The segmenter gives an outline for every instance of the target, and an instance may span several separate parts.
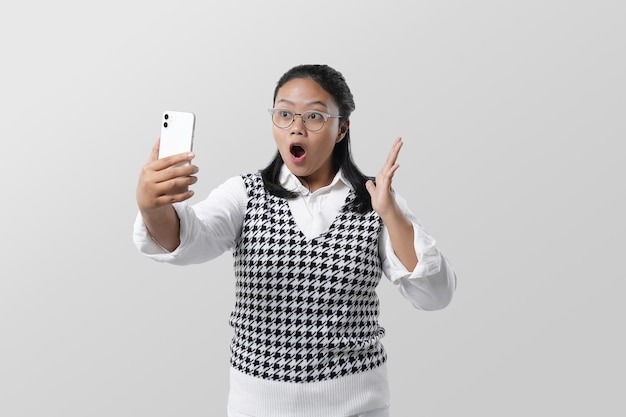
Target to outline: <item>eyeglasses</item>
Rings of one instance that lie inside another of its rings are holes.
[[[272,121],[275,126],[282,129],[286,129],[292,125],[295,119],[295,116],[300,116],[302,119],[304,127],[309,131],[313,132],[321,130],[328,118],[340,118],[341,116],[318,111],[310,110],[301,113],[295,113],[286,109],[270,108],[272,109],[268,109],[272,117]]]

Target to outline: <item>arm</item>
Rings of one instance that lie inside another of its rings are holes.
[[[431,311],[438,310],[445,308],[451,301],[456,288],[456,275],[452,266],[444,256],[440,254],[437,268],[433,268],[431,275],[420,277],[415,277],[411,274],[392,281],[402,295],[411,302],[414,307],[421,310]]]
[[[233,247],[241,231],[248,198],[244,183],[240,175],[229,179],[211,192],[206,199],[192,206],[184,202],[172,204],[174,209],[180,221],[180,245],[173,251],[168,251],[151,237],[139,212],[135,222],[134,231],[134,241],[140,252],[155,260],[180,265],[199,263],[213,259]]]
[[[401,293],[418,309],[435,310],[443,308],[449,304],[456,286],[456,276],[451,266],[440,253],[433,238],[425,232],[415,217],[409,210],[404,200],[393,193],[391,187],[393,176],[399,166],[396,161],[403,142],[399,137],[394,143],[385,164],[376,177],[376,184],[369,180],[366,185],[372,199],[373,209],[380,215],[384,225],[380,241],[380,250],[384,273],[398,288]]]
[[[154,260],[182,265],[202,262],[215,258],[233,246],[240,233],[248,197],[241,177],[233,177],[211,192],[206,199],[193,206],[188,205],[186,201],[194,193],[187,190],[188,185],[196,182],[195,177],[180,178],[176,176],[182,173],[196,173],[198,168],[193,166],[173,167],[174,165],[191,160],[194,155],[182,154],[158,160],[158,141],[147,164],[143,168],[137,189],[137,197],[139,212],[135,221],[133,239],[140,252]]]
[[[417,219],[409,209],[404,199],[395,193],[397,205],[411,223],[414,231],[414,240],[412,245],[419,261],[414,269],[408,270],[397,257],[391,244],[388,231],[385,226],[380,234],[379,249],[384,273],[404,297],[409,300],[414,307],[421,310],[438,310],[447,306],[451,301],[456,288],[456,275],[454,269],[448,261],[440,252],[434,238],[426,232]]]

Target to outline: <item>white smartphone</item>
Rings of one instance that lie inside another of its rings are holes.
[[[195,127],[195,117],[194,113],[177,111],[166,111],[162,113],[161,127],[161,131],[159,153],[159,159],[171,155],[192,151]]]

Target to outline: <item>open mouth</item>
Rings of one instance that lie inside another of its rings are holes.
[[[302,158],[305,154],[306,153],[304,149],[301,145],[297,144],[294,144],[290,146],[290,151],[293,156],[297,159],[298,159]]]

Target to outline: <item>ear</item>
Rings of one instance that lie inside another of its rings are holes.
[[[344,121],[340,122],[339,127],[339,131],[336,139],[336,143],[339,143],[345,136],[349,128],[350,123],[349,119]]]

